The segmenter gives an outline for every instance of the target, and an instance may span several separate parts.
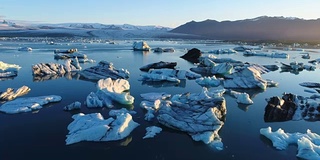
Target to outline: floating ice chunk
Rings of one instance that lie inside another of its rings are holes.
[[[81,103],[77,101],[74,102],[64,107],[64,110],[68,111],[72,110],[81,109]]]
[[[11,114],[24,112],[28,112],[41,109],[43,105],[53,102],[56,102],[61,101],[62,98],[60,96],[54,95],[50,95],[48,96],[30,97],[22,98],[18,98],[12,101],[7,102],[0,106],[0,111]]]
[[[97,80],[109,78],[116,79],[125,79],[129,78],[129,71],[125,69],[116,69],[113,65],[113,63],[105,61],[100,61],[97,66],[92,66],[94,67],[87,68],[79,72],[82,77],[93,80]]]
[[[151,127],[147,127],[146,130],[147,131],[144,137],[142,138],[144,139],[149,138],[153,138],[154,136],[162,131],[162,128],[155,126],[149,126]]]
[[[103,107],[103,104],[102,100],[100,100],[97,94],[93,92],[89,92],[91,93],[87,96],[86,101],[86,106],[89,108]]]
[[[177,64],[177,62],[165,62],[161,61],[159,62],[153,63],[146,65],[142,67],[140,67],[140,70],[143,71],[149,71],[151,69],[156,69],[167,68],[174,69]]]
[[[14,71],[18,71],[21,67],[19,65],[13,64],[4,63],[3,61],[0,61],[0,72]]]
[[[141,101],[140,106],[146,110],[147,110],[147,113],[145,115],[145,120],[150,121],[155,117],[154,114],[160,107],[161,101],[158,99],[154,101]]]
[[[269,128],[262,128],[260,129],[260,133],[272,141],[274,147],[280,150],[283,150],[287,148],[289,144],[297,144],[298,146],[298,152],[297,157],[299,157],[305,159],[319,159],[320,157],[320,135],[313,133],[309,130],[305,134],[297,132],[295,133],[285,133],[280,127],[277,131],[273,132],[272,131],[271,127],[267,127]]]
[[[144,99],[148,101],[154,101],[158,99],[163,100],[171,97],[171,94],[168,94],[164,92],[159,92],[161,93],[157,92],[152,92],[148,93],[144,93],[139,95]]]
[[[201,76],[197,74],[192,73],[185,70],[167,69],[151,69],[153,70],[149,70],[149,72],[140,76],[143,77],[139,80],[146,81],[163,81],[178,82],[178,83],[183,79],[193,79],[200,78]]]
[[[39,63],[35,65],[32,66],[32,71],[34,76],[38,76],[55,75],[64,75],[65,73],[79,71],[81,70],[81,68],[77,60],[78,59],[73,60],[69,59],[65,61],[65,64],[51,63]]]
[[[108,79],[100,79],[98,82],[98,87],[97,85],[98,90],[100,90],[102,94],[104,94],[109,97],[113,100],[118,102],[122,104],[132,104],[134,101],[134,97],[129,94],[129,92],[124,92],[127,91],[130,89],[130,85],[128,81],[124,79],[121,79],[113,80],[110,78],[106,78]]]
[[[226,113],[226,106],[225,99],[221,96],[224,91],[220,90],[215,92],[211,90],[209,91],[204,86],[202,92],[198,93],[193,93],[179,94],[175,95],[167,102],[162,104],[158,112],[157,118],[160,123],[165,126],[185,132],[192,136],[194,140],[198,141],[202,141],[209,145],[214,147],[218,147],[218,149],[222,149],[223,145],[217,134],[222,125],[224,124],[223,119]]]
[[[133,50],[140,51],[150,51],[151,49],[148,44],[144,41],[140,41],[138,42],[139,41],[133,43]]]
[[[219,81],[221,80],[217,79],[214,75],[211,77],[204,77],[198,78],[194,81],[197,81],[195,82],[202,86],[208,86],[215,87],[219,86],[221,82]]]
[[[16,97],[24,95],[28,93],[31,89],[27,86],[23,86],[21,87],[15,91],[14,90],[13,88],[7,88],[7,90],[6,91],[1,93],[0,96],[0,101],[9,101],[15,99]]]
[[[132,110],[130,111],[125,108],[123,108],[116,110],[114,109],[109,111],[109,116],[119,116],[119,115],[128,113],[132,115],[132,114],[136,114],[136,112]]]
[[[230,94],[237,98],[237,102],[243,104],[253,104],[253,102],[250,98],[249,94],[248,94],[244,92],[242,93],[231,90],[230,89]]]
[[[30,47],[21,47],[17,50],[20,51],[24,51],[31,52],[32,50],[32,48]]]
[[[69,132],[66,139],[66,144],[68,145],[82,141],[114,141],[118,140],[123,139],[129,135],[139,124],[133,121],[131,115],[127,113],[123,114],[117,115],[116,119],[112,118],[104,119],[100,113],[96,113],[86,114],[80,113],[71,117],[75,120],[69,124],[68,127]]]

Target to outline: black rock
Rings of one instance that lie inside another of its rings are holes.
[[[199,63],[199,58],[202,54],[200,50],[196,48],[192,48],[194,49],[189,50],[187,53],[180,57],[181,58],[182,58],[190,62],[195,63]]]

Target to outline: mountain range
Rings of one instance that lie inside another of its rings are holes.
[[[233,21],[225,21],[207,20],[199,22],[192,21],[171,30],[170,32],[175,33],[180,33],[197,35],[207,39],[228,40],[260,41],[320,41],[320,19],[312,20],[308,20],[292,17],[274,17],[262,16],[257,18],[241,20]]]
[[[183,38],[224,40],[233,41],[294,41],[298,42],[302,41],[306,42],[320,42],[320,19],[308,20],[292,17],[276,17],[262,16],[256,18],[232,21],[224,21],[208,20],[197,22],[193,20],[175,28],[172,28],[160,26],[139,26],[127,24],[119,25],[112,24],[108,25],[99,23],[72,23],[50,24],[22,24],[4,20],[0,20],[0,37],[17,37],[21,36],[26,37],[63,37],[67,36],[80,37],[95,37],[117,39],[140,38]]]

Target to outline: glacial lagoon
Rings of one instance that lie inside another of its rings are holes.
[[[320,134],[319,121],[293,120],[281,122],[264,122],[264,113],[268,98],[275,96],[281,97],[284,92],[291,93],[306,97],[310,96],[315,93],[306,92],[308,88],[298,85],[303,82],[318,82],[320,74],[318,64],[314,71],[303,70],[298,72],[284,71],[280,69],[261,75],[265,79],[270,79],[279,83],[277,87],[269,87],[265,90],[257,89],[243,89],[239,91],[248,93],[253,101],[251,105],[238,104],[235,98],[227,94],[222,95],[226,101],[227,113],[219,133],[223,146],[222,150],[215,149],[201,142],[196,142],[186,133],[171,129],[159,124],[156,118],[148,122],[144,118],[146,111],[139,106],[142,100],[140,95],[144,93],[157,92],[163,92],[173,95],[187,93],[198,93],[202,91],[202,87],[193,80],[183,80],[179,84],[155,82],[145,82],[139,80],[144,72],[138,69],[148,64],[161,61],[170,62],[177,62],[176,68],[189,71],[196,65],[181,58],[189,49],[196,48],[200,49],[206,56],[209,51],[217,49],[231,49],[240,45],[228,43],[209,43],[205,41],[198,41],[192,40],[188,41],[176,40],[167,41],[145,40],[151,48],[161,47],[168,48],[174,48],[174,52],[132,51],[133,40],[120,40],[110,44],[99,41],[83,40],[72,42],[57,42],[53,45],[38,41],[8,41],[0,41],[0,60],[6,63],[19,65],[18,76],[11,79],[4,79],[0,81],[0,92],[4,91],[8,88],[19,88],[24,85],[31,87],[29,93],[21,97],[29,97],[47,95],[58,95],[62,97],[62,101],[45,105],[42,109],[31,112],[11,114],[0,113],[0,159],[98,159],[102,158],[115,159],[237,159],[297,159],[297,144],[291,144],[284,150],[277,150],[269,139],[260,134],[260,129],[270,127],[275,131],[279,128],[291,133],[299,132],[305,134],[308,128],[314,133]],[[96,82],[74,76],[57,77],[49,79],[43,79],[33,76],[31,66],[35,64],[52,62],[64,64],[64,60],[54,59],[54,49],[66,50],[72,48],[76,48],[96,62],[90,63],[80,63],[82,68],[94,67],[102,60],[112,62],[115,67],[127,69],[130,73],[128,80],[130,84],[130,95],[135,98],[133,104],[127,105],[116,103],[113,109],[125,108],[138,113],[132,115],[132,119],[140,125],[133,130],[129,136],[121,140],[105,142],[82,142],[66,145],[65,139],[68,134],[68,125],[73,121],[72,116],[79,113],[100,113],[105,119],[109,117],[110,108],[88,108],[84,103],[89,93],[97,91]],[[310,54],[311,59],[303,59],[301,50],[283,50],[286,48],[277,48],[279,52],[288,54],[290,58],[277,58],[265,56],[244,56],[242,52],[231,54],[214,54],[219,58],[230,58],[244,62],[281,66],[295,61],[310,65],[309,60],[320,58],[320,49],[304,49]],[[163,130],[153,138],[143,139],[148,126],[160,126]],[[82,105],[80,110],[64,111],[62,108],[78,100]],[[31,47],[33,51],[19,51],[19,47]],[[221,89],[222,85],[213,88]],[[258,46],[247,46],[256,48]]]

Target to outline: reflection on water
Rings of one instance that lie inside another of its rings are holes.
[[[80,79],[80,74],[79,74],[76,72],[68,72],[64,74],[62,74],[46,75],[42,76],[38,75],[33,75],[33,81],[36,82],[40,82],[50,80],[56,80],[63,77],[67,79],[68,80],[73,80],[71,79],[78,80]]]

